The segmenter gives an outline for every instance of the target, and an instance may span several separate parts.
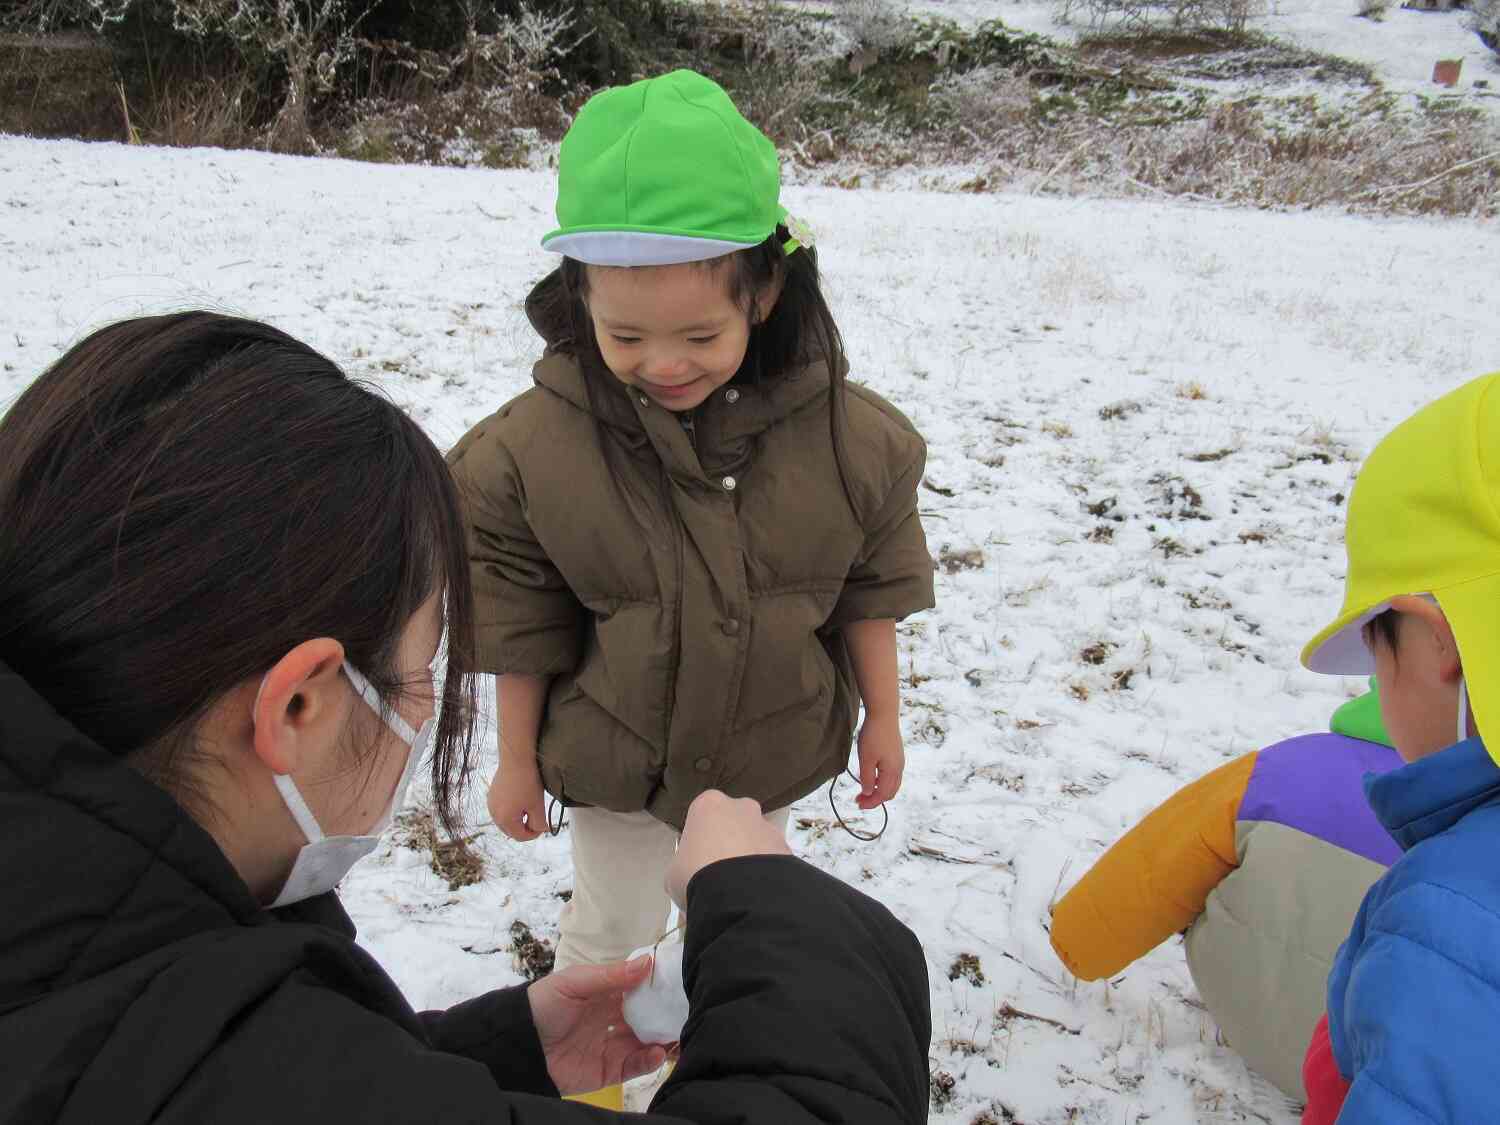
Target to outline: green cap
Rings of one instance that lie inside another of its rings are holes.
[[[1394,746],[1384,727],[1380,711],[1378,689],[1375,679],[1371,677],[1369,682],[1370,691],[1341,705],[1334,713],[1330,726],[1334,733],[1390,747]]]
[[[561,143],[556,211],[559,227],[541,240],[544,248],[593,265],[661,265],[712,259],[755,245],[768,238],[787,214],[779,204],[779,163],[773,144],[741,115],[725,91],[713,81],[688,69],[602,91],[585,104]]]

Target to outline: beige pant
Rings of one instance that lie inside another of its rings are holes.
[[[589,806],[568,810],[574,869],[574,893],[560,915],[561,934],[556,953],[556,968],[618,960],[658,941],[667,929],[671,903],[663,882],[677,845],[678,831],[646,812],[618,813]],[[785,833],[791,812],[789,807],[766,814],[766,820]]]

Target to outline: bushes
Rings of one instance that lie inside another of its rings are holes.
[[[1500,0],[1472,0],[1468,17],[1469,25],[1490,49],[1500,55]]]
[[[420,116],[431,111],[430,136],[409,155],[429,157],[469,121],[546,133],[562,126],[576,71],[601,84],[617,79],[617,68],[637,62],[628,48],[659,0],[19,0],[0,9],[0,29],[50,37],[69,31],[87,32],[110,49],[132,122],[147,140],[169,143],[255,145],[289,153],[350,147],[334,135],[370,115]],[[110,107],[96,106],[97,124],[76,130],[90,135],[122,136],[121,93]],[[607,35],[574,32],[585,27],[609,31]]]
[[[1147,30],[1165,25],[1180,30],[1221,30],[1239,34],[1245,31],[1250,20],[1264,12],[1265,0],[1060,0],[1058,18],[1065,23],[1080,15],[1096,28],[1108,26],[1131,30]]]

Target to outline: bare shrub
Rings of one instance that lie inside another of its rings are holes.
[[[543,138],[559,137],[568,123],[567,105],[547,89],[566,86],[559,67],[563,60],[587,40],[592,31],[579,31],[572,7],[545,13],[522,4],[515,16],[501,18],[495,32],[477,32],[478,4],[473,2],[462,46],[450,54],[412,48],[401,43],[358,41],[361,48],[369,52],[371,73],[384,76],[372,82],[372,93],[354,106],[351,122],[338,146],[343,155],[359,158],[467,166],[508,167],[525,166]]]
[[[1391,0],[1356,0],[1356,16],[1378,22],[1383,20],[1388,13],[1391,5]]]
[[[1165,26],[1177,29],[1216,29],[1242,34],[1251,19],[1264,14],[1266,7],[1265,0],[1061,0],[1057,10],[1058,19],[1065,23],[1081,17],[1093,28],[1109,27],[1143,31]]]
[[[173,0],[173,27],[182,34],[201,40],[222,36],[236,43],[247,56],[263,55],[283,68],[287,84],[284,100],[267,134],[268,148],[287,152],[308,152],[314,149],[309,122],[310,103],[315,94],[330,92],[339,67],[353,58],[355,46],[354,30],[374,0],[353,8],[348,0]]]
[[[1500,0],[1471,0],[1469,13],[1466,18],[1468,25],[1492,51],[1500,55]]]
[[[0,29],[46,34],[58,30],[85,27],[98,31],[109,25],[122,22],[135,0],[14,0],[0,10]]]
[[[892,0],[843,0],[835,11],[835,18],[856,46],[882,51],[898,45],[909,33],[909,27],[901,12]]]

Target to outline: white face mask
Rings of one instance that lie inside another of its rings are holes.
[[[332,890],[355,864],[375,849],[398,808],[403,805],[415,765],[424,756],[435,728],[435,719],[428,719],[416,733],[398,714],[384,707],[378,694],[364,676],[345,661],[341,667],[359,695],[410,748],[404,768],[388,806],[367,834],[326,837],[289,775],[276,775],[274,781],[283,800],[308,842],[300,850],[286,883],[270,908],[285,906]]]

